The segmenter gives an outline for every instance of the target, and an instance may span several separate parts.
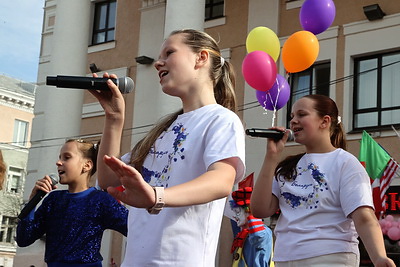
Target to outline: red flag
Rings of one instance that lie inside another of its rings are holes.
[[[380,179],[380,198],[382,205],[382,209],[386,211],[386,203],[385,194],[388,188],[389,188],[395,174],[399,168],[399,166],[396,161],[395,161],[391,158],[388,163],[381,178]]]
[[[249,175],[243,180],[239,183],[239,188],[252,187],[253,187],[254,173],[254,172]]]

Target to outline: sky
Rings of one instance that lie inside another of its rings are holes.
[[[41,38],[42,25],[43,21],[43,9],[45,0],[0,0],[0,75],[4,75],[21,80],[25,82],[36,82],[37,76]]]

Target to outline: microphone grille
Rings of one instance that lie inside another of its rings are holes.
[[[49,176],[50,177],[52,181],[52,185],[54,185],[58,184],[59,180],[59,176],[57,174],[53,173],[49,174]]]
[[[289,133],[287,141],[294,141],[294,134],[292,130],[288,129],[287,130]]]
[[[134,83],[132,79],[129,77],[121,77],[123,78],[119,78],[118,84],[120,85],[118,86],[122,94],[126,94],[131,92],[132,91],[134,87]]]

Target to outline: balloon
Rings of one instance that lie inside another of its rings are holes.
[[[247,37],[246,42],[246,47],[248,53],[258,50],[263,51],[269,54],[274,60],[276,62],[279,56],[280,52],[280,42],[276,34],[270,29],[266,27],[260,27],[255,28],[250,31]]]
[[[265,91],[269,90],[274,83],[277,75],[277,69],[276,64],[272,57],[266,53],[262,51],[254,51],[246,55],[242,63],[242,73],[247,83],[256,90]]]
[[[385,218],[386,221],[390,221],[390,222],[394,221],[394,217],[391,215],[387,215]]]
[[[298,31],[291,35],[286,41],[283,46],[282,51],[282,60],[285,68],[288,72],[293,73],[299,72],[304,70],[310,67],[314,63],[318,56],[319,52],[319,44],[318,40],[314,34],[308,31]]]
[[[281,109],[288,102],[290,95],[290,87],[288,83],[284,77],[279,74],[277,74],[276,82],[274,84],[271,89],[265,92],[261,91],[257,91],[256,94],[257,99],[261,106],[267,109],[272,111]]]
[[[400,228],[396,227],[391,227],[389,230],[388,228],[387,235],[391,240],[396,241],[400,239]]]
[[[302,5],[299,16],[300,22],[304,30],[309,31],[316,35],[324,31],[331,26],[334,20],[336,12],[334,2],[331,0],[306,0]]]

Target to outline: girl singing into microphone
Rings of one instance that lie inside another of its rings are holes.
[[[102,267],[102,257],[100,253],[101,240],[104,230],[109,229],[117,231],[126,236],[127,232],[127,218],[128,212],[126,208],[106,192],[98,190],[93,187],[89,187],[89,179],[96,171],[97,145],[79,140],[68,140],[61,149],[59,159],[56,163],[61,184],[68,185],[68,190],[61,190],[51,191],[57,187],[53,185],[48,175],[37,181],[32,191],[31,198],[40,190],[50,194],[44,198],[43,202],[36,211],[32,212],[18,223],[16,242],[21,247],[29,246],[41,237],[46,236],[45,262],[51,267],[62,267],[66,266],[83,267]]]

